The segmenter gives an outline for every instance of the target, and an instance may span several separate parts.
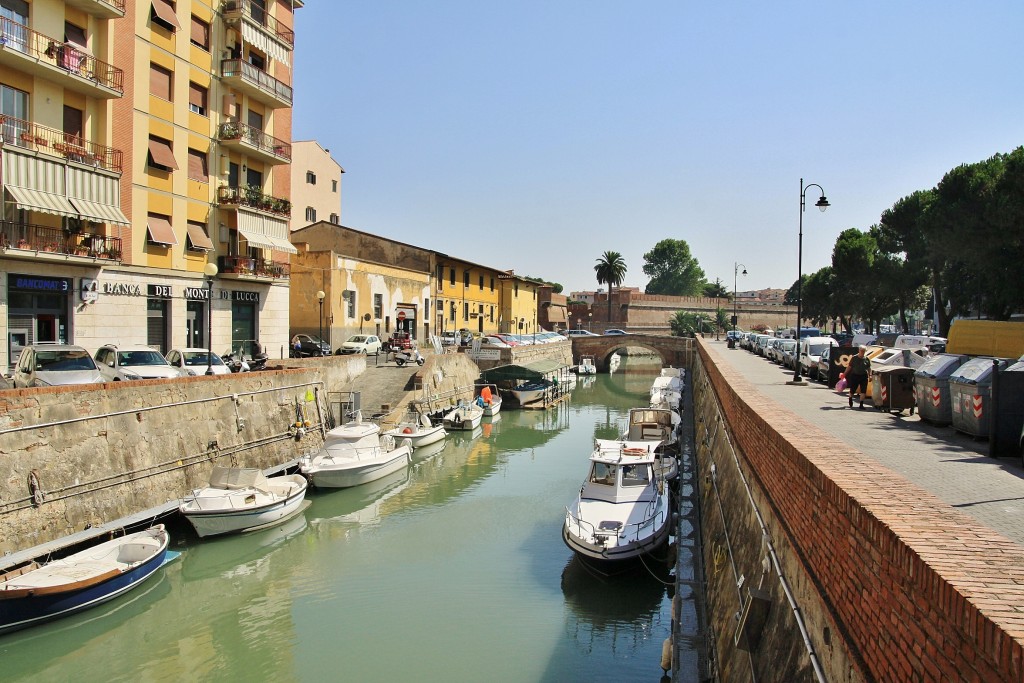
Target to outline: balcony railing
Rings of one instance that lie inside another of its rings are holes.
[[[121,238],[87,233],[74,233],[53,227],[10,221],[0,221],[0,248],[7,250],[20,250],[32,252],[42,252],[90,258],[120,260],[122,256]]]
[[[101,61],[81,50],[79,46],[44,35],[5,17],[0,17],[0,43],[5,49],[20,52],[42,62],[48,62],[60,68],[123,94],[123,70]]]
[[[32,150],[121,173],[123,161],[122,151],[85,140],[78,136],[12,117],[0,115],[0,133],[5,144]]]
[[[263,132],[258,128],[241,123],[229,121],[221,124],[218,131],[218,139],[223,140],[240,140],[280,158],[289,161],[291,160],[291,144]]]
[[[290,105],[293,99],[293,91],[292,87],[278,80],[250,63],[240,59],[226,59],[221,61],[223,78],[240,77],[272,95],[277,99],[285,101]]]
[[[221,186],[218,190],[218,202],[222,205],[238,205],[282,216],[289,216],[291,212],[291,204],[290,200],[265,194],[257,186],[239,187]]]
[[[290,277],[289,264],[265,259],[246,256],[225,256],[218,256],[218,267],[220,272],[226,274],[235,274],[278,279]]]
[[[221,6],[221,12],[227,19],[231,19],[233,14],[243,16],[255,24],[261,27],[273,36],[290,47],[294,49],[294,31],[269,14],[265,8],[254,4],[249,0],[225,0]]]

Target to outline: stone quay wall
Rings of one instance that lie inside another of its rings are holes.
[[[722,680],[815,680],[815,667],[828,681],[1022,681],[1024,672],[1024,549],[810,424],[764,398],[736,371],[711,364],[704,341],[697,340],[700,357],[692,372],[701,488],[702,536],[708,580],[708,604]]]

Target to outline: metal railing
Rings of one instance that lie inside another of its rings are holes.
[[[125,0],[98,0],[104,4],[109,5],[124,13],[126,7]]]
[[[221,12],[226,18],[230,18],[234,15],[241,15],[260,27],[273,36],[290,47],[294,47],[294,30],[287,26],[269,14],[265,7],[253,4],[250,0],[225,0],[221,6]]]
[[[0,42],[6,50],[14,50],[60,68],[123,94],[124,71],[101,61],[81,50],[80,46],[47,36],[5,17],[0,17]]]
[[[223,205],[239,205],[282,216],[289,216],[292,208],[290,200],[263,193],[257,186],[238,187],[234,186],[220,186],[218,190],[218,202]]]
[[[0,115],[0,131],[4,144],[33,150],[112,171],[121,172],[123,165],[123,154],[121,150],[108,147],[86,140],[79,136],[43,126],[26,120]]]
[[[238,122],[228,121],[219,125],[218,140],[240,140],[265,151],[269,152],[282,159],[291,161],[291,144],[265,133],[256,127]]]
[[[293,88],[270,75],[265,71],[241,59],[225,59],[221,61],[222,78],[239,77],[291,104],[293,99]]]
[[[221,273],[230,274],[238,274],[277,279],[290,278],[289,264],[266,259],[247,256],[236,256],[224,255],[218,257],[218,268]]]
[[[90,233],[75,233],[52,227],[26,223],[7,221],[0,221],[0,248],[37,252],[43,252],[84,257],[118,260],[122,258],[122,238]]]

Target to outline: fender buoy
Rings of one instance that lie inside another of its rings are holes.
[[[405,434],[411,434],[413,430],[409,427],[407,427],[403,429],[402,433]]]

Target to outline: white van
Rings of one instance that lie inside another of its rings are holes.
[[[817,372],[817,367],[822,351],[826,348],[838,346],[838,342],[832,337],[804,337],[800,342],[800,348],[797,362],[799,363],[801,374],[808,376],[812,376],[812,371],[816,376]]]
[[[947,339],[942,337],[926,335],[901,335],[896,338],[893,348],[934,351],[940,349],[944,350],[947,343]]]

